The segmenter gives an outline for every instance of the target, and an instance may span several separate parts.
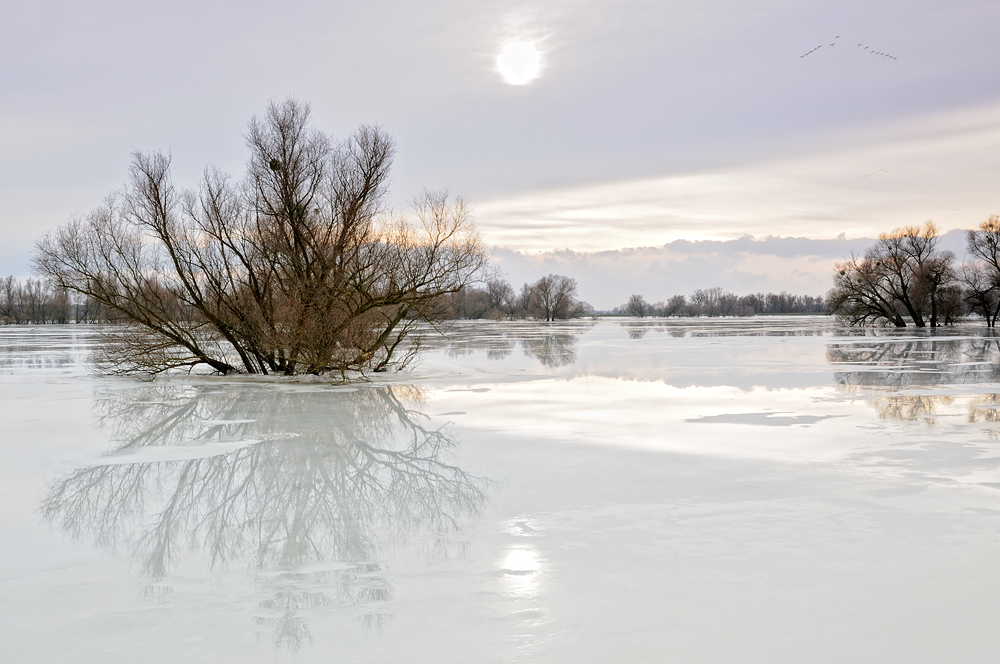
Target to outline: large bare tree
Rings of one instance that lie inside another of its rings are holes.
[[[958,277],[955,271],[953,253],[938,250],[939,232],[934,223],[928,222],[923,227],[911,226],[881,234],[876,243],[861,257],[853,257],[837,264],[833,290],[829,296],[830,310],[852,324],[886,324],[905,328],[907,316],[916,327],[935,326],[950,322],[960,300],[959,291],[954,286]]]
[[[246,141],[249,152],[246,176],[238,182],[217,170],[208,168],[197,191],[178,191],[170,180],[170,157],[162,153],[135,153],[126,186],[89,214],[64,225],[37,243],[35,268],[62,289],[80,294],[104,306],[119,321],[107,345],[104,366],[115,372],[158,372],[177,367],[206,365],[219,372],[310,374],[370,369],[381,371],[407,357],[405,340],[416,321],[433,317],[439,299],[477,278],[489,260],[473,225],[470,206],[443,193],[424,192],[413,204],[414,221],[391,211],[386,203],[394,143],[379,127],[363,126],[339,143],[312,127],[308,106],[293,100],[269,104],[264,115],[250,120]]]
[[[550,274],[541,278],[530,287],[532,307],[536,310],[537,316],[548,321],[569,318],[576,313],[580,303],[576,300],[577,286],[576,280],[562,275]]]

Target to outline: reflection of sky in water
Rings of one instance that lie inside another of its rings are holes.
[[[225,656],[269,662],[293,649],[298,661],[456,661],[628,661],[788,662],[819,661],[989,661],[999,644],[1000,460],[1000,341],[974,325],[938,332],[841,330],[822,318],[790,317],[747,320],[627,320],[500,324],[480,321],[455,323],[448,339],[434,338],[416,370],[345,388],[320,382],[175,376],[150,383],[87,376],[82,364],[93,333],[87,329],[0,330],[0,404],[7,434],[0,450],[1,552],[0,617],[15,661],[172,661]]]
[[[0,337],[0,373],[18,370],[57,370],[61,373],[78,373],[80,363],[85,361],[94,338],[93,331],[88,329],[81,334],[79,330],[69,326],[5,326]]]
[[[963,448],[975,447],[979,456],[992,456],[995,391],[1000,382],[1000,339],[983,327],[962,327],[938,331],[852,330],[837,327],[827,318],[779,317],[748,320],[635,320],[553,324],[551,334],[571,338],[574,361],[565,365],[516,357],[517,370],[504,373],[493,368],[505,361],[472,350],[490,347],[499,335],[515,346],[523,336],[533,336],[535,347],[545,347],[536,338],[545,333],[545,326],[511,327],[488,323],[459,325],[448,353],[464,347],[462,378],[471,382],[465,392],[449,391],[447,410],[476,413],[474,420],[456,418],[471,428],[501,429],[551,439],[699,454],[809,461],[844,460],[885,445],[887,432],[906,437],[925,435],[920,429],[895,429],[899,423],[942,424],[956,429],[938,429],[939,435],[961,435]],[[979,471],[954,481],[981,479]]]

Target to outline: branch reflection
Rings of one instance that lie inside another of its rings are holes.
[[[525,337],[520,340],[522,350],[524,354],[537,360],[544,366],[554,368],[571,365],[576,361],[576,345],[579,337],[575,334],[554,332],[556,333],[534,335]]]
[[[941,405],[950,405],[955,400],[951,397],[936,395],[892,395],[876,399],[873,404],[880,418],[897,421],[921,421],[927,424],[935,424],[936,408]]]
[[[593,328],[596,323],[589,321],[574,321],[559,323],[520,322],[510,321],[498,322],[476,321],[475,327],[468,325],[453,325],[447,335],[447,353],[453,357],[461,357],[484,349],[489,360],[507,359],[518,345],[525,356],[536,360],[546,367],[557,368],[573,364],[577,358],[576,346],[581,335]]]
[[[1000,381],[1000,339],[991,335],[978,337],[936,337],[911,339],[878,339],[866,338],[862,343],[836,343],[827,345],[827,360],[838,368],[834,376],[840,385],[902,388],[912,386],[925,386],[990,382]]]
[[[992,393],[980,395],[969,404],[967,419],[969,423],[975,423],[996,424],[1000,423],[1000,394]],[[1000,439],[1000,427],[995,426],[985,427],[985,429],[988,437],[994,440]]]
[[[875,392],[879,395],[871,402],[880,418],[894,421],[936,424],[940,409],[954,404],[955,396],[929,393],[899,393],[910,388],[925,389],[953,385],[986,384],[1000,382],[1000,340],[989,329],[976,336],[934,336],[919,338],[867,338],[855,343],[837,343],[827,345],[827,360],[838,368],[834,378],[843,389],[858,392]],[[997,395],[987,394],[974,398],[968,405],[967,423],[999,422]]]
[[[456,527],[460,519],[477,513],[486,499],[487,481],[471,476],[447,461],[455,442],[441,429],[427,428],[424,416],[409,406],[421,403],[421,394],[413,388],[390,387],[335,391],[227,384],[222,386],[155,386],[126,397],[112,395],[97,402],[98,417],[118,443],[114,451],[68,474],[50,487],[41,507],[45,518],[73,536],[112,550],[129,552],[153,580],[151,593],[170,592],[168,584],[158,583],[188,551],[199,552],[212,567],[239,565],[258,571],[258,583],[266,592],[257,621],[272,628],[275,645],[295,649],[312,641],[304,613],[327,605],[369,605],[364,622],[375,627],[385,618],[384,605],[394,594],[377,560],[382,553],[421,533],[436,537]]]

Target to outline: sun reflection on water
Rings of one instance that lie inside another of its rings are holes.
[[[530,598],[536,596],[540,593],[542,565],[537,550],[528,548],[514,548],[507,551],[504,559],[501,564],[505,587],[507,593],[519,598]]]

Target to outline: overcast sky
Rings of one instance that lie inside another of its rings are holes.
[[[779,237],[856,238],[932,217],[947,229],[971,227],[1000,208],[1000,3],[985,1],[735,1],[717,0],[519,3],[454,1],[440,2],[56,2],[7,0],[0,32],[0,273],[25,274],[32,241],[71,215],[85,212],[123,181],[132,149],[167,149],[173,154],[177,184],[193,185],[207,163],[241,173],[245,122],[269,100],[293,95],[311,104],[318,127],[341,136],[363,121],[381,123],[399,142],[394,195],[401,205],[423,187],[446,187],[473,200],[488,243],[532,257],[549,251],[603,252],[689,240]],[[497,57],[510,42],[532,42],[541,55],[540,74],[527,85],[509,85],[498,70]]]

